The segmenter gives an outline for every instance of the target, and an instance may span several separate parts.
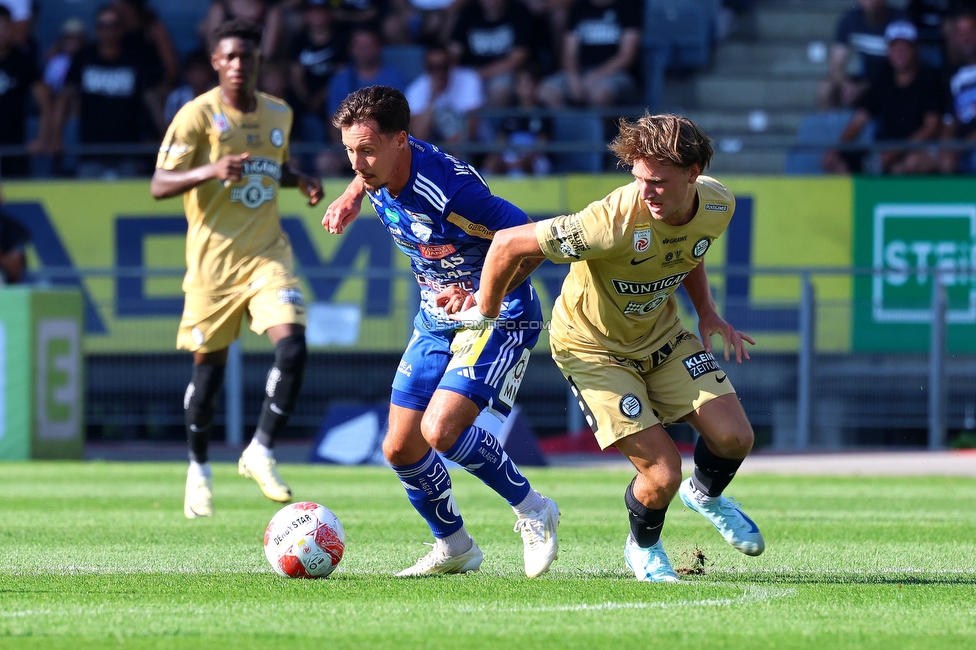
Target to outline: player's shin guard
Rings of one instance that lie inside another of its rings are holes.
[[[187,387],[184,397],[185,423],[189,448],[189,460],[202,464],[208,462],[208,449],[216,402],[216,398],[223,381],[225,365],[194,364],[191,381]]]
[[[280,339],[275,346],[275,362],[268,374],[266,384],[266,394],[254,439],[266,447],[272,448],[276,437],[285,426],[294,408],[301,386],[307,358],[307,349],[304,335],[296,335]]]
[[[699,436],[694,452],[695,468],[691,478],[692,484],[698,491],[711,497],[720,496],[725,489],[731,482],[744,459],[728,459],[719,457],[709,450],[703,437]]]
[[[432,448],[419,462],[409,465],[392,467],[405,489],[412,505],[427,522],[436,539],[442,539],[461,529],[463,521],[453,497],[452,483],[446,467],[437,453]]]
[[[498,440],[489,432],[475,426],[470,426],[465,429],[452,447],[445,453],[445,457],[459,464],[482,481],[506,500],[510,505],[515,506],[521,503],[529,493],[530,487],[528,480],[502,448]]]
[[[636,476],[625,491],[624,499],[629,515],[631,534],[638,547],[647,548],[655,545],[659,541],[667,510],[667,506],[662,509],[650,509],[639,501],[633,493],[633,487],[636,480]]]

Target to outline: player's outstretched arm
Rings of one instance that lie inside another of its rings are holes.
[[[152,196],[157,200],[177,196],[197,186],[214,179],[225,183],[240,181],[243,171],[243,164],[249,157],[248,153],[225,156],[214,163],[207,164],[187,170],[176,170],[156,169],[152,178],[150,187]]]
[[[718,314],[716,305],[712,297],[705,269],[704,261],[692,270],[682,283],[694,305],[699,318],[699,333],[706,352],[712,352],[711,336],[716,333],[722,336],[724,348],[724,360],[730,360],[730,352],[734,349],[736,362],[741,364],[743,359],[750,360],[749,354],[745,347],[745,342],[755,346],[755,341],[743,332],[738,331]]]
[[[297,187],[301,194],[307,197],[309,206],[316,206],[324,197],[324,193],[321,182],[318,178],[306,175],[297,170],[290,163],[283,166],[280,182],[282,187]]]
[[[329,205],[322,220],[322,226],[329,232],[333,234],[341,234],[346,226],[357,217],[361,209],[362,200],[365,194],[365,187],[362,180],[357,177],[352,180],[345,191]]]
[[[451,317],[460,321],[494,319],[499,315],[503,298],[521,273],[521,281],[540,263],[545,257],[536,237],[536,224],[529,223],[521,226],[499,230],[495,234],[486,257],[481,276],[476,305],[471,306],[470,301],[464,301],[461,306],[465,308]],[[521,267],[525,260],[527,266]]]

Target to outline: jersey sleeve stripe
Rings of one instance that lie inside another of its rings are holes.
[[[417,174],[417,184],[421,186],[425,189],[430,192],[431,196],[436,197],[440,202],[442,211],[447,203],[447,198],[439,187],[438,187],[428,178],[422,174]]]
[[[436,208],[442,212],[446,208],[447,199],[443,192],[427,178],[418,173],[415,182],[415,189],[431,203]]]

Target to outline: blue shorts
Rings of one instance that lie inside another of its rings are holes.
[[[500,416],[506,416],[510,413],[526,369],[531,349],[538,340],[540,329],[516,327],[521,321],[502,321],[497,327],[479,331],[474,330],[430,331],[416,326],[400,362],[393,382],[391,404],[419,411],[425,410],[435,390],[444,388],[470,398],[481,408]]]

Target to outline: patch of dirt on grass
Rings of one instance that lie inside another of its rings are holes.
[[[680,575],[706,575],[706,565],[710,566],[713,564],[705,555],[701,548],[695,547],[693,550],[681,552],[681,564],[676,568],[676,572]]]

